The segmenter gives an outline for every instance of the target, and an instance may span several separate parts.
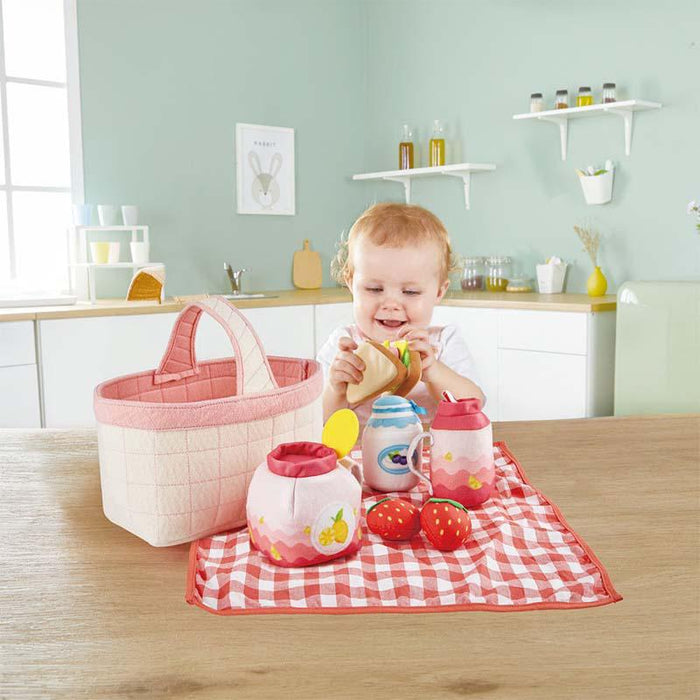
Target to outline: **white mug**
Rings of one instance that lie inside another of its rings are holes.
[[[89,226],[91,223],[91,219],[92,205],[88,204],[73,204],[73,223],[77,226]]]
[[[120,242],[109,242],[109,246],[108,261],[109,264],[114,264],[119,262],[120,248]]]
[[[98,215],[101,226],[113,226],[117,225],[118,211],[117,207],[114,205],[97,205]]]
[[[135,263],[140,264],[149,262],[149,251],[150,247],[149,242],[143,241],[132,241],[130,244],[132,260]]]
[[[132,226],[137,225],[138,221],[138,207],[134,205],[122,205],[121,209],[122,213],[123,223],[127,226]]]

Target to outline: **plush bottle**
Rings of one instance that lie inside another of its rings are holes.
[[[410,464],[423,438],[429,438],[431,443],[430,458],[430,476],[429,483],[434,497],[456,501],[470,509],[486,501],[491,496],[495,479],[495,472],[491,424],[488,418],[481,410],[480,399],[470,398],[453,401],[442,400],[438,405],[437,411],[429,433],[422,433],[414,437],[407,451],[407,457]],[[419,477],[429,480],[416,472]]]
[[[469,508],[479,505],[490,498],[495,479],[492,430],[490,420],[481,410],[480,399],[470,398],[452,402],[443,400],[439,404],[431,429],[433,440],[431,451],[431,478],[435,497],[455,500]]]
[[[407,453],[409,445],[414,437],[422,432],[422,426],[418,413],[425,414],[425,410],[409,400],[399,396],[386,395],[379,398],[373,403],[371,416],[363,432],[362,443],[363,470],[365,483],[373,489],[384,492],[407,491],[415,486],[420,478],[413,471],[421,472],[421,452],[413,454],[412,469],[408,466]]]

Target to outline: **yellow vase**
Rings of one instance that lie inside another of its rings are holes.
[[[594,270],[587,280],[587,291],[589,296],[594,297],[603,296],[607,289],[607,281],[599,266],[596,266]]]

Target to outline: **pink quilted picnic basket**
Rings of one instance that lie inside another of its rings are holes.
[[[103,508],[108,519],[157,547],[174,545],[244,525],[247,489],[255,469],[279,442],[320,441],[322,429],[322,372],[319,364],[312,360],[266,356],[259,339],[246,318],[223,298],[214,297],[185,306],[177,319],[159,369],[116,378],[100,384],[95,391],[94,405],[98,428],[98,442]],[[197,363],[195,356],[195,336],[202,312],[208,314],[224,328],[233,346],[235,357]]]

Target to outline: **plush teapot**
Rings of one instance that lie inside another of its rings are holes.
[[[251,543],[275,564],[282,566],[299,567],[322,563],[355,553],[361,547],[361,475],[352,473],[358,466],[351,459],[339,461],[337,451],[323,444],[311,442],[282,443],[269,453],[265,462],[258,466],[250,483],[247,500],[247,520]]]

